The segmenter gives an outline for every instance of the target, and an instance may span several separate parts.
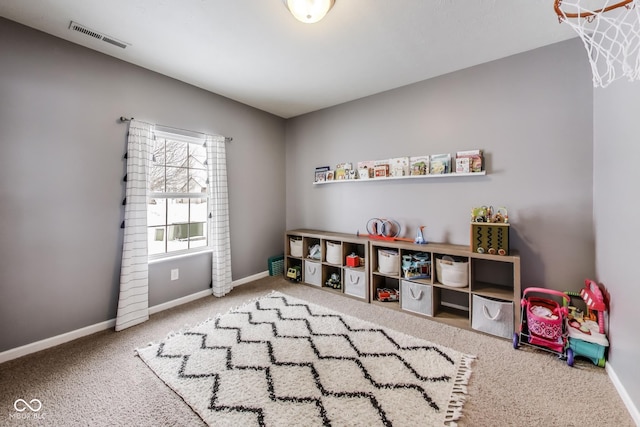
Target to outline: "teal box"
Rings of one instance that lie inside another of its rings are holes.
[[[269,273],[270,276],[283,275],[284,273],[284,255],[276,255],[278,256],[273,256],[268,259],[268,263]]]

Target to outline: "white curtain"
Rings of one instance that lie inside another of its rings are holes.
[[[119,297],[115,330],[119,331],[148,320],[148,260],[147,237],[147,204],[149,189],[149,162],[151,142],[153,127],[149,124],[133,120],[129,124],[127,151],[127,165],[124,228],[124,234]]]
[[[207,188],[209,199],[209,207],[208,230],[209,244],[212,249],[212,292],[214,296],[221,297],[230,292],[232,288],[231,261],[230,235],[229,228],[229,214],[227,181],[225,138],[220,136],[211,136],[207,135],[206,140],[208,172],[208,183]]]

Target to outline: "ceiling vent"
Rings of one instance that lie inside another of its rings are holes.
[[[114,38],[90,29],[84,26],[73,21],[71,21],[69,27],[70,30],[74,31],[79,32],[88,36],[105,42],[124,49],[131,44],[129,44],[118,40]]]

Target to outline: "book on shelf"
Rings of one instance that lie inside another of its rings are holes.
[[[471,159],[467,157],[464,157],[460,158],[456,158],[456,173],[469,173],[470,171],[470,161]]]
[[[429,163],[430,159],[429,156],[414,156],[410,158],[410,175],[425,175],[429,173]]]
[[[484,166],[482,149],[459,151],[456,154],[456,159],[468,159],[469,165],[469,172],[481,172]]]
[[[409,157],[398,157],[389,159],[389,172],[390,176],[394,177],[398,177],[405,176],[409,175]]]
[[[374,162],[374,177],[377,178],[388,177],[389,175],[389,161],[387,160],[378,160]]]
[[[368,179],[374,177],[374,173],[375,161],[362,161],[357,163],[358,175],[358,179]]]
[[[430,157],[430,174],[446,174],[450,172],[451,168],[451,154],[437,154]]]
[[[352,165],[349,161],[344,163],[340,163],[336,165],[336,167],[334,177],[335,180],[341,180],[350,179],[350,175],[349,171],[352,169]]]
[[[326,177],[326,172],[331,169],[330,168],[329,166],[324,166],[320,167],[316,167],[315,170],[315,178],[314,182],[321,182],[325,181]]]

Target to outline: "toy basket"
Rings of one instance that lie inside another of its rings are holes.
[[[542,338],[549,341],[557,341],[561,340],[563,329],[563,315],[559,304],[553,300],[537,297],[530,297],[527,301],[526,311],[527,323],[532,339],[536,337]]]
[[[385,274],[395,275],[399,274],[399,254],[395,251],[379,249],[378,252],[378,272]]]
[[[296,257],[302,257],[302,239],[292,238],[290,238],[290,255]]]
[[[457,261],[453,258],[449,256],[445,256],[441,258],[436,258],[436,268],[437,280],[441,283],[448,286],[459,288],[468,286],[469,280],[469,263],[464,261]]]
[[[328,241],[326,243],[326,262],[333,264],[340,265],[342,261],[342,248],[340,243],[336,243]]]
[[[268,258],[268,263],[269,275],[272,276],[280,275],[284,274],[284,255],[271,256],[273,257]]]

